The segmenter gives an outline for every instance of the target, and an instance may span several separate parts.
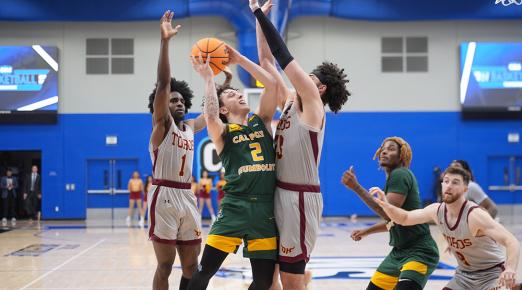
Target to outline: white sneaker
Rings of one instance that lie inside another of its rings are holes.
[[[7,220],[8,219],[4,218],[2,220],[2,226],[7,226]]]
[[[211,215],[211,223],[213,224],[216,220],[216,216],[215,215]]]
[[[139,222],[139,226],[140,228],[144,228],[144,219],[142,218],[140,218]]]
[[[16,225],[16,218],[13,217],[11,220],[11,225],[14,226]]]
[[[132,226],[131,225],[131,220],[130,216],[127,216],[126,221],[127,228],[128,227]]]

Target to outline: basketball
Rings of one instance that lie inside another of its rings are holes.
[[[226,64],[229,60],[228,53],[225,49],[225,42],[215,38],[203,38],[196,42],[193,46],[191,52],[191,56],[199,57],[200,52],[205,62],[208,54],[211,54],[211,58],[209,63],[215,75],[220,74],[226,66]]]

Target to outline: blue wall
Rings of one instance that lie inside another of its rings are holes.
[[[396,135],[405,138],[413,148],[412,168],[418,179],[423,199],[431,199],[433,180],[433,167],[437,165],[443,167],[456,158],[467,159],[473,168],[477,181],[484,186],[502,183],[500,175],[488,169],[488,162],[500,162],[512,155],[522,156],[522,145],[507,143],[507,133],[522,131],[522,121],[461,121],[459,112],[440,112],[392,113],[381,112],[377,113],[355,113],[327,114],[327,129],[320,169],[324,199],[324,215],[332,216],[353,214],[366,215],[372,214],[353,192],[346,190],[339,182],[343,171],[353,164],[361,184],[366,188],[384,185],[385,175],[371,158],[384,137]],[[43,216],[48,219],[85,218],[87,201],[86,188],[86,159],[108,158],[137,159],[140,173],[151,172],[151,163],[147,148],[151,127],[150,114],[61,114],[57,125],[0,125],[0,150],[42,150],[43,200]],[[492,198],[499,203],[522,202],[521,194],[505,192],[489,192]],[[118,146],[105,146],[105,135],[118,135]],[[76,191],[65,191],[66,183],[75,183]],[[196,143],[207,135],[203,132],[196,136]],[[54,210],[55,205],[59,207],[59,212]]]

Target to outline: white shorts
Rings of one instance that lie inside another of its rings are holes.
[[[275,215],[280,237],[279,240],[279,261],[283,262],[292,263],[303,261],[308,262],[311,253],[315,245],[319,229],[323,206],[323,201],[319,186],[303,185],[298,185],[278,182],[275,193]]]
[[[196,204],[196,198],[193,192],[189,189],[182,189],[174,187],[179,185],[172,182],[160,181],[153,185],[148,193],[149,206],[149,239],[157,242],[175,245],[195,245],[201,243],[201,218],[198,212]]]
[[[443,289],[450,290],[466,290],[470,289],[477,290],[490,290],[505,289],[499,287],[499,278],[504,269],[503,263],[499,265],[486,270],[477,271],[473,272],[469,272],[461,271],[458,267],[454,276]]]

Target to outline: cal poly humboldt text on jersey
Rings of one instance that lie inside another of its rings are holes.
[[[249,118],[247,126],[236,124],[228,124],[224,138],[225,144],[224,148],[220,155],[224,168],[227,168],[225,175],[227,182],[223,189],[228,194],[247,195],[273,195],[275,184],[275,155],[272,138],[261,119],[256,114]]]

